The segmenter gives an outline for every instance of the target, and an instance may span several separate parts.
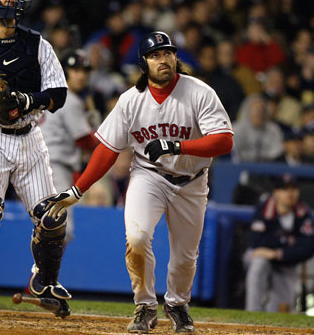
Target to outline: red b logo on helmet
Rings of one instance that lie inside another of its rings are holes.
[[[164,41],[163,40],[163,36],[161,34],[157,34],[155,35],[157,43],[163,43]]]

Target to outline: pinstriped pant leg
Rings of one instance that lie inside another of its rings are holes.
[[[1,197],[3,201],[5,198],[6,191],[8,187],[10,176],[10,166],[3,155],[0,152],[0,165],[1,169],[0,186],[0,197]]]
[[[16,143],[13,138],[7,135],[5,135],[0,132],[0,169],[1,173],[0,182],[0,197],[4,200],[7,189],[9,184],[11,171],[13,171],[15,167],[14,164],[14,158],[13,160],[14,155],[17,150],[17,146]]]
[[[17,194],[23,202],[28,211],[32,210],[39,201],[55,194],[56,192],[53,182],[52,175],[52,171],[49,165],[49,159],[48,150],[41,133],[39,127],[34,127],[36,128],[27,135],[16,137],[19,142],[19,147],[16,160],[17,164],[17,168],[12,175],[11,179]]]

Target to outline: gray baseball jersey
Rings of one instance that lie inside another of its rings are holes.
[[[40,124],[48,149],[51,162],[58,163],[68,167],[73,171],[79,171],[81,159],[81,150],[76,146],[75,142],[76,140],[89,134],[92,130],[88,122],[84,102],[78,95],[69,90],[68,91],[66,101],[63,107],[55,114],[47,113],[44,115]]]
[[[108,147],[114,151],[121,152],[129,146],[133,147],[135,154],[134,167],[152,168],[156,167],[162,171],[178,175],[193,175],[202,169],[210,166],[212,159],[193,156],[183,155],[172,157],[161,157],[156,163],[152,163],[144,153],[145,146],[151,141],[158,138],[172,141],[179,140],[197,139],[204,135],[228,132],[232,133],[230,120],[224,108],[214,90],[198,79],[189,76],[181,75],[179,81],[171,94],[162,104],[158,104],[148,89],[141,94],[134,87],[122,94],[115,107],[99,128],[95,135]]]
[[[154,272],[155,260],[151,244],[155,227],[162,215],[166,214],[169,229],[170,257],[168,268],[167,291],[164,301],[171,305],[181,305],[189,302],[203,224],[208,192],[207,181],[207,170],[213,159],[188,155],[162,156],[153,164],[143,152],[147,144],[156,139],[164,139],[170,141],[196,139],[209,134],[232,133],[231,123],[223,106],[213,89],[198,79],[180,73],[180,77],[172,92],[161,104],[157,103],[148,88],[141,93],[134,87],[122,94],[115,107],[95,134],[101,142],[115,152],[120,152],[129,146],[133,147],[135,155],[130,181],[126,197],[125,218],[127,245],[126,261],[132,284],[136,304],[144,303],[153,306],[158,305],[154,288]],[[164,178],[163,173],[194,178],[190,182],[182,184],[174,184]]]

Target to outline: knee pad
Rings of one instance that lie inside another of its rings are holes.
[[[65,230],[67,214],[66,210],[60,217],[59,217],[55,219],[49,216],[48,213],[49,209],[51,205],[50,198],[49,198],[45,200],[44,200],[36,205],[31,213],[31,215],[34,221],[36,226],[42,228],[46,231],[51,231],[60,230],[64,227]]]
[[[48,211],[51,205],[49,198],[36,205],[31,213],[31,216],[35,225],[35,229],[34,229],[32,241],[36,244],[43,240],[49,241],[51,240],[60,239],[64,240],[66,228],[66,224],[67,212],[64,213],[59,217],[55,219],[49,216],[48,215]]]

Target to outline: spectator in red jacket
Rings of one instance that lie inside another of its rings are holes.
[[[264,24],[259,21],[254,21],[249,24],[247,30],[247,41],[240,45],[236,53],[236,58],[239,63],[248,67],[255,72],[264,72],[272,67],[282,63],[285,59],[285,55],[283,50],[279,44],[274,40],[268,32]]]

